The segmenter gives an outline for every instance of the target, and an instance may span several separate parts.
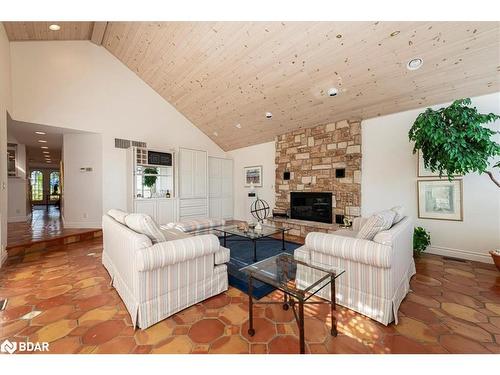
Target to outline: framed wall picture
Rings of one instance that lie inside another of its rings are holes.
[[[244,169],[245,187],[249,187],[251,186],[258,187],[262,187],[262,166],[250,166],[248,167],[244,167]]]
[[[8,143],[7,148],[7,161],[8,177],[18,177],[18,173],[17,162],[18,164],[17,146],[16,144]]]
[[[421,150],[419,149],[417,153],[418,157],[417,164],[417,177],[439,177],[439,171],[433,172],[428,168],[425,167],[424,162],[424,161]],[[445,179],[448,177],[444,176],[441,178]],[[462,177],[460,176],[452,176],[455,177]]]
[[[453,221],[463,221],[463,193],[462,180],[454,180],[450,181],[442,179],[440,180],[421,180],[417,181],[418,189],[418,217],[422,219],[450,220]]]

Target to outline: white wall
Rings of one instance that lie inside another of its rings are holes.
[[[100,226],[102,211],[101,195],[102,178],[103,174],[102,165],[102,143],[100,134],[63,134],[63,163],[64,169],[62,213],[63,213],[63,222],[65,227],[76,228],[88,227],[91,228]],[[82,172],[80,168],[92,168],[91,172]]]
[[[3,24],[0,23],[0,266],[6,258],[7,232],[8,201],[7,192],[7,128],[7,111],[11,112],[12,107],[11,88],[10,51],[9,42]]]
[[[492,261],[487,251],[500,247],[500,191],[486,175],[471,174],[463,177],[463,206],[464,218],[463,222],[417,219],[417,157],[411,153],[413,145],[409,143],[408,132],[418,114],[426,108],[417,109],[362,121],[362,215],[366,216],[373,212],[397,205],[403,205],[411,217],[416,221],[416,225],[426,228],[431,234],[432,247],[427,252],[487,262]],[[481,113],[500,113],[500,92],[471,99]],[[489,126],[500,130],[500,120]],[[439,108],[448,104],[443,104],[432,107]],[[498,171],[495,175],[500,178]]]
[[[270,142],[233,150],[228,152],[228,156],[234,160],[234,171],[233,175],[234,183],[234,219],[249,220],[249,212],[250,210],[248,197],[247,195],[251,188],[244,187],[244,167],[249,166],[263,165],[263,188],[255,188],[258,197],[268,202],[271,209],[275,206],[275,191],[274,187],[275,183],[275,141]]]
[[[114,149],[114,138],[123,138],[147,142],[149,148],[159,149],[184,147],[208,151],[209,156],[225,157],[225,153],[209,138],[118,60],[103,48],[86,41],[68,41],[42,42],[11,42],[13,112],[11,116],[17,120],[93,132],[102,134],[102,166],[103,170],[102,185],[102,204],[104,212],[112,207],[126,209],[126,150]]]
[[[26,148],[24,144],[20,144],[16,139],[8,135],[7,137],[8,143],[12,143],[17,144],[17,156],[16,161],[17,177],[8,177],[8,222],[17,222],[26,221],[27,217],[27,194],[26,196],[27,188],[27,182],[26,177],[27,173],[26,152]]]

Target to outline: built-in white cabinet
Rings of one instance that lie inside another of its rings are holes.
[[[231,159],[227,159],[212,157],[208,157],[209,199],[209,216],[213,218],[219,218],[229,220],[233,218],[233,162]]]
[[[195,218],[209,217],[208,208],[208,186],[207,179],[208,157],[206,151],[181,148],[179,152],[179,216],[180,220]]]

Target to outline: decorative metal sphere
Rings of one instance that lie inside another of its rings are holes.
[[[250,211],[252,215],[252,216],[260,222],[261,222],[269,216],[270,212],[270,208],[268,203],[264,200],[258,198],[251,204]]]

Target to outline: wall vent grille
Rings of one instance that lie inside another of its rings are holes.
[[[132,146],[146,148],[147,146],[146,142],[134,141],[123,139],[115,138],[115,148],[127,149],[131,147]]]

